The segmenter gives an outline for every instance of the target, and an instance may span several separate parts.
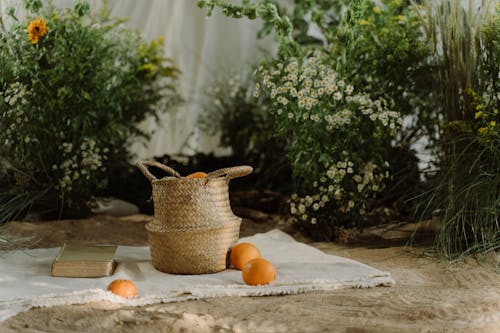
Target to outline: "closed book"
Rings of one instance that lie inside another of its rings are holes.
[[[112,275],[116,267],[115,254],[117,247],[116,245],[97,245],[93,246],[73,244],[64,244],[61,250],[55,259],[52,265],[52,275],[59,277],[102,277]]]

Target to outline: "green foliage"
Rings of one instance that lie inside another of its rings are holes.
[[[287,143],[287,155],[293,170],[296,188],[299,193],[293,212],[299,212],[295,219],[317,231],[322,236],[332,237],[333,226],[342,226],[362,225],[369,211],[375,206],[386,183],[386,162],[392,152],[390,148],[394,133],[393,129],[383,130],[384,124],[377,124],[366,115],[362,114],[358,104],[347,102],[350,114],[344,114],[346,105],[327,98],[320,99],[306,111],[304,101],[286,99],[291,102],[284,106],[276,97],[280,94],[266,84],[265,74],[260,77],[260,84],[266,88],[260,94],[271,97],[272,120],[276,135]],[[306,64],[311,53],[320,54],[322,66],[338,75],[333,81],[348,82],[368,94],[367,103],[378,103],[377,112],[388,108],[397,112],[391,114],[408,114],[425,103],[417,97],[426,96],[426,102],[431,100],[428,93],[432,88],[425,82],[418,82],[427,89],[419,92],[416,81],[421,78],[409,79],[407,73],[421,73],[423,77],[429,70],[425,58],[431,53],[421,40],[424,33],[414,27],[421,23],[416,12],[411,12],[411,20],[400,17],[404,11],[408,11],[408,5],[397,1],[389,2],[384,10],[367,1],[318,1],[296,0],[292,10],[270,1],[258,3],[274,3],[279,17],[288,17],[293,26],[292,37],[299,47],[299,52],[289,53],[280,52],[277,61],[262,65],[270,73],[277,72],[276,63],[287,63],[295,61]],[[356,171],[345,178],[334,180],[324,176],[329,168],[335,164],[354,163]],[[350,123],[339,129],[327,131],[325,120],[334,117]],[[367,176],[374,183],[364,184],[364,166],[376,165],[375,177]],[[259,36],[264,36],[275,28],[273,20],[265,20]],[[211,2],[222,8],[223,14],[231,16],[226,8],[235,8],[223,1]],[[316,201],[321,209],[313,210],[313,200],[305,201],[305,196],[312,198],[319,197],[329,199]],[[292,80],[288,84],[298,91],[303,83],[303,77],[296,81]],[[278,89],[285,89],[279,81],[282,77],[273,79]],[[311,23],[313,22],[320,34],[311,34]],[[245,2],[237,9],[241,12],[252,3]],[[355,174],[363,189],[358,192],[358,183],[354,179]],[[308,203],[306,209],[298,210],[299,205]],[[310,116],[317,117],[320,121],[311,121]],[[433,108],[421,109],[423,113]],[[421,133],[422,125],[415,132]],[[311,221],[315,221],[317,225],[311,226]],[[325,178],[324,184],[318,184]],[[405,182],[393,182],[400,185]]]
[[[206,93],[207,101],[204,106],[205,111],[200,120],[203,129],[212,135],[221,135],[219,144],[223,147],[231,148],[233,163],[247,164],[252,165],[254,169],[253,176],[255,180],[252,185],[259,188],[290,190],[290,164],[284,153],[286,141],[274,135],[274,122],[268,109],[270,101],[268,97],[254,98],[253,94],[255,83],[254,79],[248,76],[244,78],[236,76],[229,78],[221,78],[212,83]]]
[[[285,57],[300,54],[301,50],[299,46],[293,39],[291,35],[293,28],[292,24],[287,16],[280,15],[278,8],[275,4],[269,1],[260,1],[257,3],[253,3],[248,0],[243,0],[241,5],[233,4],[223,0],[198,0],[198,6],[201,8],[207,8],[207,16],[211,16],[212,12],[215,7],[220,7],[224,15],[229,17],[238,18],[246,17],[253,20],[253,19],[260,18],[266,23],[265,28],[268,33],[274,29],[278,37],[279,42],[280,54]]]
[[[335,180],[345,162],[359,168],[375,159],[377,167],[388,157],[391,136],[373,123],[363,118],[362,107],[347,104],[337,105],[330,100],[311,98],[315,101],[306,112],[297,94],[307,75],[296,82],[283,74],[279,64],[297,63],[300,74],[312,51],[321,53],[321,62],[328,70],[333,70],[347,82],[367,93],[372,101],[385,100],[384,106],[402,115],[411,115],[414,123],[402,130],[397,141],[406,152],[410,144],[423,136],[428,138],[438,158],[435,162],[437,181],[426,200],[420,200],[428,215],[440,208],[443,212],[443,223],[436,240],[436,247],[443,257],[451,259],[467,254],[499,248],[499,215],[498,112],[500,61],[500,17],[498,4],[493,15],[494,1],[483,0],[478,8],[473,1],[446,0],[413,2],[398,0],[385,0],[378,6],[372,1],[295,0],[292,11],[274,1],[259,1],[257,5],[246,0],[236,7],[224,1],[199,1],[200,6],[221,7],[226,15],[236,17],[246,16],[258,7],[275,6],[272,16],[260,16],[264,22],[260,37],[277,30],[281,50],[287,50],[287,45],[294,45],[293,52],[280,52],[276,60],[264,64],[260,83],[266,88],[261,93],[270,95],[277,136],[287,140],[287,151],[301,196],[294,196],[291,208],[295,220],[308,222],[316,234],[330,236],[336,225],[345,224],[340,220],[360,221],[359,213],[376,194],[356,192],[352,176]],[[331,135],[323,123],[327,115],[333,115],[342,121],[352,121]],[[342,189],[343,196],[332,200],[328,189]],[[278,22],[286,22],[286,17],[292,26],[281,31]],[[311,34],[312,23],[320,33]],[[332,178],[320,176],[329,170]],[[346,107],[351,113],[341,114]],[[329,169],[332,165],[337,167],[332,173]]]
[[[73,11],[56,9],[52,7],[43,8],[40,1],[30,0],[24,3],[29,13],[27,21],[19,21],[11,10],[11,24],[8,30],[2,19],[0,26],[0,135],[2,163],[0,169],[0,221],[6,221],[30,210],[76,214],[88,213],[89,203],[95,194],[105,189],[114,169],[130,159],[127,149],[130,139],[140,137],[147,138],[147,134],[138,129],[137,124],[148,116],[156,114],[158,106],[175,96],[174,89],[168,79],[174,79],[178,72],[169,59],[162,58],[163,41],[157,40],[147,44],[137,35],[120,26],[121,21],[111,20],[105,7],[97,16],[90,16],[87,2],[78,2]],[[27,31],[28,24],[38,30]]]
[[[329,65],[328,59],[317,53],[300,60],[292,58],[285,62],[276,62],[260,68],[260,81],[257,85],[257,92],[270,92],[270,110],[275,120],[277,136],[287,139],[286,153],[291,164],[298,193],[291,198],[290,209],[293,222],[308,226],[317,232],[314,236],[330,239],[334,237],[333,232],[335,226],[357,226],[363,222],[367,214],[373,207],[375,196],[384,189],[385,181],[389,176],[387,172],[388,163],[384,160],[390,147],[390,142],[401,120],[398,113],[388,110],[384,100],[380,99],[375,100],[346,82]]]
[[[442,143],[445,154],[442,161],[442,166],[437,184],[422,201],[425,205],[424,213],[429,213],[437,210],[442,212],[442,224],[436,238],[436,248],[441,256],[449,260],[454,260],[462,258],[466,255],[500,249],[500,148],[500,116],[499,112],[500,104],[500,99],[497,94],[486,93],[482,97],[469,88],[466,98],[472,102],[467,109],[469,114],[474,114],[474,120],[458,120],[450,122],[444,127],[444,139]]]
[[[478,12],[473,12],[471,0],[467,10],[460,2],[444,0],[438,3],[428,2],[425,10],[429,13],[427,30],[433,41],[442,44],[442,54],[437,52],[434,56],[442,61],[439,72],[443,90],[441,135],[440,146],[442,152],[436,184],[427,194],[421,202],[425,216],[438,209],[442,212],[442,224],[436,238],[436,248],[441,256],[450,260],[459,259],[466,255],[500,249],[500,149],[500,114],[500,88],[498,81],[500,70],[500,54],[498,46],[500,41],[500,7],[496,13],[492,12],[493,1],[484,1]]]
[[[358,20],[349,24],[346,28],[347,33],[335,43],[333,41],[333,56],[339,63],[339,70],[355,84],[361,86],[373,96],[381,96],[389,101],[392,108],[404,116],[411,115],[413,123],[402,131],[400,143],[407,146],[425,135],[430,138],[436,140],[436,117],[439,106],[440,93],[436,91],[436,65],[430,60],[431,50],[422,31],[422,18],[414,8],[397,1],[386,1],[384,7],[379,7],[368,1]]]

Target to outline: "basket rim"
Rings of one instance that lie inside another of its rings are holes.
[[[212,182],[217,182],[222,181],[225,185],[226,183],[226,178],[222,176],[217,177],[203,178],[191,178],[181,177],[165,176],[165,177],[158,179],[152,180],[151,182],[152,184],[172,182],[188,182],[206,184]]]

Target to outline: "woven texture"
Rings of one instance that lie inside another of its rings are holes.
[[[226,269],[226,259],[229,249],[238,240],[241,219],[233,214],[230,206],[228,184],[231,179],[244,176],[252,172],[252,168],[248,166],[241,166],[217,170],[208,174],[206,178],[194,179],[181,177],[176,171],[169,167],[154,161],[143,161],[138,163],[138,167],[152,183],[152,197],[154,205],[155,216],[154,221],[147,225],[149,243],[154,267],[161,271],[176,274],[197,274],[217,272]],[[148,171],[147,166],[157,167],[167,172],[170,176],[158,179]]]
[[[225,178],[201,179],[194,179],[169,177],[159,180],[152,181],[152,188],[155,218],[155,222],[169,228],[185,229],[202,227],[211,228],[223,227],[235,217],[231,209],[229,198],[228,185]]]
[[[230,249],[236,242],[239,236],[239,230],[241,219],[237,218],[232,223],[225,227],[213,229],[201,228],[202,229],[174,230],[168,230],[162,229],[153,223],[149,223],[146,227],[148,231],[148,238],[150,247],[153,266],[160,271],[173,274],[198,274],[218,272],[227,269],[227,255]]]

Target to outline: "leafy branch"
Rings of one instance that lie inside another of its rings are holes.
[[[252,20],[258,18],[260,18],[268,24],[271,24],[275,31],[279,42],[279,53],[281,57],[299,56],[303,53],[299,44],[292,38],[293,25],[288,16],[281,15],[276,5],[265,0],[261,0],[257,3],[253,3],[248,0],[244,0],[241,5],[232,4],[224,0],[199,0],[197,5],[201,8],[207,8],[207,16],[211,16],[215,7],[220,7],[224,16],[235,18],[240,18],[245,17]]]

